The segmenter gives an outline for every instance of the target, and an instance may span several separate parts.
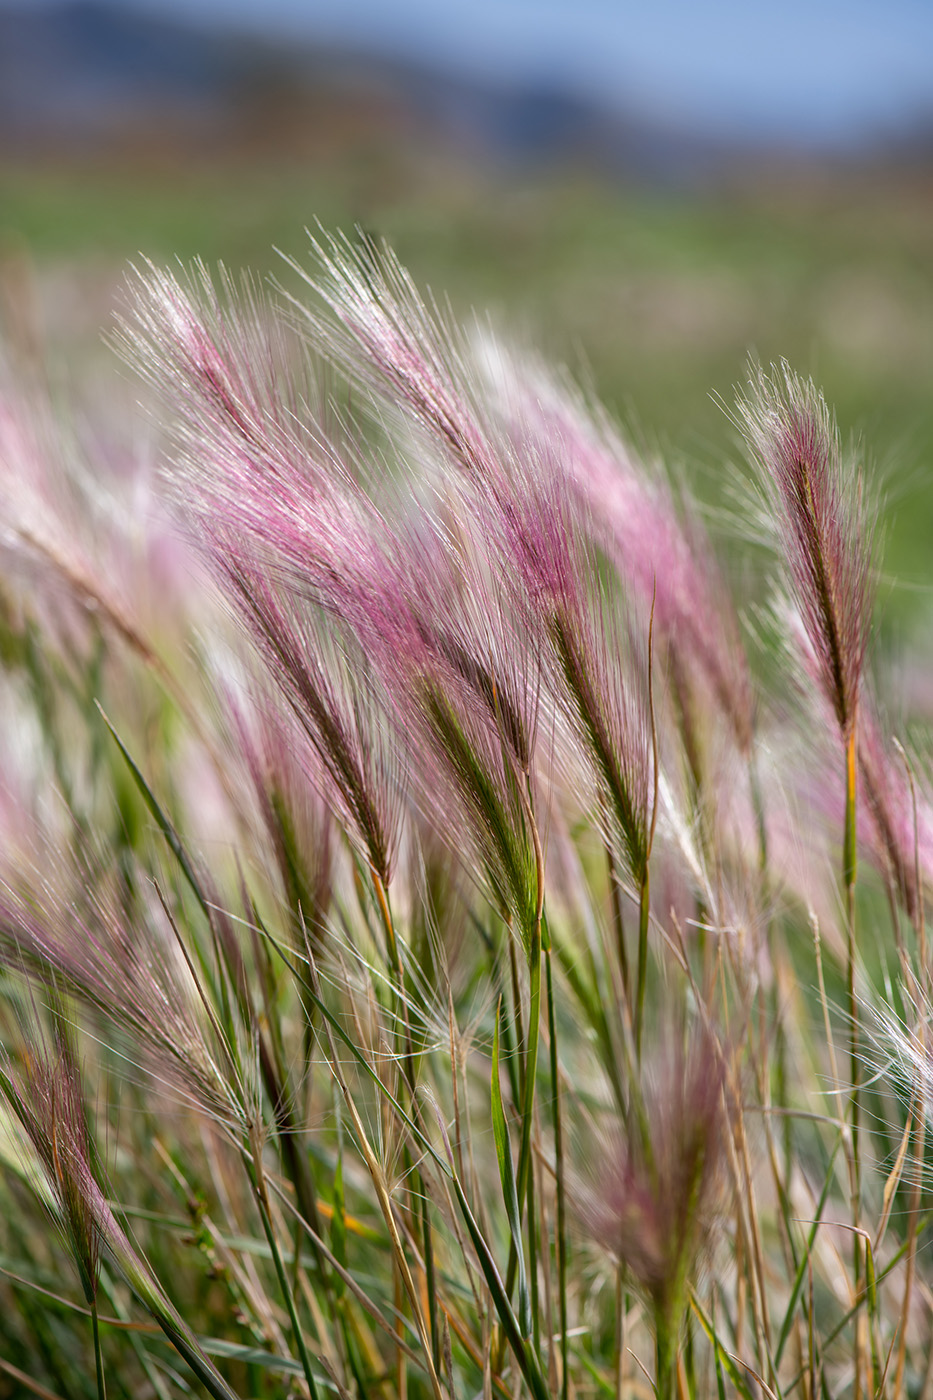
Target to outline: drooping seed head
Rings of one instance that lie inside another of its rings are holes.
[[[299,917],[316,949],[331,903],[335,834],[331,807],[321,795],[327,780],[318,756],[291,712],[279,703],[279,697],[254,685],[250,699],[227,692],[224,705],[238,749],[242,755],[265,837],[271,847],[281,884],[293,917]]]
[[[182,951],[157,902],[130,922],[111,891],[91,888],[74,902],[47,882],[21,894],[0,883],[0,964],[25,973],[38,985],[54,980],[126,1038],[129,1057],[143,1066],[155,1081],[163,1084],[238,1140],[256,1113],[255,1089],[246,1071],[237,1065],[215,1017],[207,1013],[192,961]]]
[[[531,357],[519,357],[486,335],[478,347],[477,356],[488,394],[496,401],[511,439],[548,452],[600,547],[608,555],[643,612],[653,605],[656,635],[678,667],[685,687],[704,689],[725,718],[741,751],[746,754],[753,738],[754,714],[752,688],[735,612],[708,538],[684,493],[678,503],[663,473],[643,463],[599,406],[590,404],[566,379],[558,377]]]
[[[40,1164],[57,1211],[58,1223],[76,1262],[86,1302],[92,1304],[97,1294],[101,1253],[105,1231],[105,1212],[100,1208],[103,1203],[96,1177],[82,1077],[71,1046],[58,1036],[54,1045],[48,1044],[37,1028],[33,1028],[15,1063],[5,1055],[0,1060],[0,1087],[26,1134]]]

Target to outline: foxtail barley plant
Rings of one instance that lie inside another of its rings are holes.
[[[219,274],[139,269],[116,341],[142,380],[150,417],[137,458],[88,454],[36,386],[4,374],[0,395],[2,709],[6,757],[0,794],[1,1395],[177,1397],[490,1397],[916,1397],[933,1395],[933,1281],[926,1244],[933,1035],[925,908],[933,867],[933,807],[925,757],[884,717],[884,673],[871,654],[879,543],[877,492],[816,388],[785,365],[752,369],[734,410],[765,561],[754,607],[739,612],[699,508],[564,377],[422,296],[388,249],[363,235],[315,240],[299,297]],[[142,474],[157,451],[158,487]]]

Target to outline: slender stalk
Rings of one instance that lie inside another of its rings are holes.
[[[894,1382],[894,1400],[900,1400],[904,1392],[904,1379],[907,1345],[907,1329],[915,1276],[918,1226],[922,1194],[922,1170],[925,1152],[926,1134],[926,1123],[923,1099],[918,1096],[914,1154],[915,1166],[915,1177],[911,1190],[910,1203],[908,1209],[908,1236],[903,1298],[901,1307],[900,1332]]]
[[[395,1317],[396,1355],[396,1366],[395,1370],[396,1390],[399,1400],[408,1400],[408,1370],[406,1352],[401,1343],[405,1333],[406,1301],[403,1282],[399,1273],[396,1269],[393,1287],[393,1306]]]
[[[318,1392],[303,1331],[298,1315],[293,1291],[290,1287],[273,1225],[269,1200],[258,1148],[250,1164],[255,1196],[263,1229],[269,1246],[281,1293],[285,1302],[299,1356],[312,1400],[318,1400]]]
[[[907,1328],[915,1275],[918,1227],[923,1189],[923,1169],[926,1141],[926,1107],[920,1080],[917,1095],[917,1124],[915,1132],[915,1174],[911,1192],[908,1222],[908,1247],[900,1325],[900,1333],[894,1383],[894,1400],[900,1400],[904,1392],[904,1377],[907,1343]],[[916,788],[911,765],[902,746],[895,741],[906,768],[911,793],[914,847],[914,878],[917,897],[916,933],[918,942],[917,948],[924,990],[929,999],[930,969],[927,960],[924,897],[921,883],[917,799]]]
[[[519,1052],[514,1063],[510,1060],[510,1079],[516,1103],[524,1098],[524,1083],[526,1047],[520,987],[516,942],[510,922],[506,925],[508,945],[513,1011],[516,1035],[516,1047]]]
[[[529,1008],[527,1037],[523,1066],[522,1128],[517,1175],[518,1220],[522,1220],[526,1196],[528,1200],[529,1269],[532,1297],[532,1308],[536,1347],[538,1327],[535,1224],[531,1172],[531,1149],[538,1050],[540,1034],[542,932],[544,920],[545,874],[544,854],[529,792],[519,782],[517,786],[532,839],[535,858],[536,902],[535,914],[528,945],[529,987]],[[511,1297],[517,1271],[517,1253],[513,1242],[510,1247],[506,1278],[506,1295]],[[501,1366],[501,1348],[496,1359],[496,1371]],[[518,1014],[519,1003],[516,997],[516,1010]]]
[[[531,1144],[537,1062],[540,1034],[541,982],[541,927],[539,923],[534,933],[529,950],[529,1010],[524,1079],[524,1096],[522,1106],[522,1129],[517,1177],[518,1205],[521,1214],[528,1187],[531,1157]]]
[[[678,1359],[678,1376],[681,1395],[685,1394],[690,1397],[695,1397],[697,1393],[696,1352],[694,1341],[694,1324],[693,1315],[688,1302],[685,1311],[685,1326],[686,1334],[684,1347],[681,1355]],[[689,1301],[689,1288],[686,1296]]]
[[[425,1263],[425,1280],[428,1299],[428,1307],[432,1348],[432,1358],[436,1372],[441,1372],[441,1340],[439,1324],[436,1271],[428,1199],[423,1187],[423,1176],[419,1171],[417,1179],[423,1188],[419,1193],[422,1234],[422,1241]]]
[[[526,1198],[533,1202],[533,1189],[530,1178],[532,1128],[539,1035],[541,991],[541,925],[539,920],[529,951],[529,972],[530,984],[528,1032],[524,1064],[524,1091],[521,1110],[522,1128],[517,1176],[517,1191],[519,1219],[523,1219],[523,1209]],[[510,1245],[506,1278],[506,1294],[511,1297],[517,1273],[517,1254],[514,1244]],[[529,1275],[533,1274],[536,1267],[533,1208],[529,1212]],[[496,1358],[496,1371],[501,1365],[501,1349]]]
[[[639,894],[639,921],[637,987],[634,1024],[636,1058],[640,1061],[641,1053],[647,973],[648,938],[650,911],[650,880],[648,868],[646,863]]]
[[[414,1117],[419,1114],[416,1092],[417,1069],[404,986],[404,970],[388,897],[383,880],[373,867],[371,874],[386,937],[389,969],[395,984],[396,999],[403,1021],[405,1041],[403,1063],[406,1082],[409,1090],[411,1110]],[[435,1266],[429,1204],[421,1170],[415,1168],[413,1178],[421,1229],[433,1364],[435,1371],[439,1373],[441,1368],[441,1337],[438,1310]]]
[[[649,622],[647,668],[647,685],[652,753],[652,804],[639,891],[639,929],[637,983],[637,996],[635,1012],[635,1042],[636,1058],[640,1063],[647,969],[648,936],[650,912],[650,861],[657,821],[659,788],[658,741],[654,702],[653,675],[653,638],[656,586],[655,582]]]
[[[544,924],[547,1010],[550,1051],[550,1068],[552,1087],[552,1116],[554,1137],[556,1192],[556,1220],[561,1366],[561,1400],[568,1400],[569,1390],[567,1289],[566,1193],[562,1118],[561,1111],[556,1019],[553,988],[551,942]]]
[[[632,1010],[630,975],[625,938],[622,902],[622,892],[611,843],[607,841],[605,847],[606,851],[615,942],[623,994],[631,1016]]]
[[[98,1309],[96,1295],[90,1301],[93,1339],[95,1356],[96,1377],[98,1396],[98,1400],[106,1400],[106,1390],[104,1376],[103,1360],[100,1341]]]
[[[530,796],[519,783],[519,790],[532,837],[535,859],[536,899],[535,917],[529,945],[529,1016],[524,1088],[523,1121],[518,1173],[518,1201],[521,1214],[525,1190],[529,1179],[535,1086],[540,1026],[542,932],[544,912],[545,882],[545,867],[544,854]]]
[[[855,894],[857,867],[856,822],[856,727],[854,723],[846,745],[846,793],[843,856],[843,875],[846,903],[847,1005],[850,1026],[851,1138],[852,1149],[851,1172],[851,1208],[853,1231],[853,1272],[855,1296],[859,1297],[862,1286],[862,1238],[859,1232],[861,1184],[859,1128],[860,1124],[860,1088],[859,1033],[855,978],[855,953],[856,917]],[[861,1388],[862,1316],[858,1314],[855,1321],[854,1338],[854,1400],[859,1400]]]
[[[625,1266],[621,1261],[616,1268],[615,1306],[615,1374],[614,1378],[615,1400],[622,1400],[625,1376],[626,1315],[628,1299],[625,1290],[624,1280]]]
[[[536,1177],[534,1165],[532,1160],[528,1175],[526,1200],[527,1208],[528,1264],[529,1297],[532,1320],[532,1342],[536,1353],[540,1354],[540,1313],[538,1267],[538,1250],[539,1246],[538,1219],[536,1207]]]
[[[656,1376],[655,1387],[657,1400],[675,1400],[677,1367],[676,1347],[673,1345],[670,1322],[666,1317],[658,1316],[656,1320]]]

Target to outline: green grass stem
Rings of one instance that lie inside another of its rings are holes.
[[[98,1400],[106,1400],[106,1391],[103,1358],[101,1346],[97,1300],[95,1294],[90,1303],[93,1339],[95,1358],[95,1365]]]
[[[850,1030],[851,1136],[851,1214],[853,1230],[853,1285],[857,1297],[862,1289],[862,1268],[863,1240],[860,1229],[861,1207],[860,1084],[861,1070],[859,1048],[859,1012],[856,989],[856,889],[857,867],[857,727],[854,723],[846,744],[846,790],[843,853],[843,876],[846,916],[846,968],[847,1006]],[[860,1400],[863,1342],[860,1314],[856,1319],[854,1335],[854,1398]]]
[[[647,864],[646,865],[639,893],[639,927],[638,942],[637,987],[634,1021],[634,1032],[636,1056],[639,1061],[641,1057],[647,975],[649,922],[650,918],[650,881]]]
[[[569,1400],[569,1382],[567,1270],[568,1257],[567,1242],[567,1207],[557,1028],[553,983],[552,950],[548,927],[544,924],[544,946],[546,977],[546,993],[549,1039],[552,1098],[552,1123],[554,1138],[556,1195],[556,1233],[561,1366],[561,1400]]]
[[[248,1164],[261,1222],[270,1251],[281,1295],[287,1309],[302,1368],[309,1390],[311,1400],[318,1400],[318,1390],[293,1291],[288,1279],[275,1232],[262,1165],[260,1160],[261,1146]]]

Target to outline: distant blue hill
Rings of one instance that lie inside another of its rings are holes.
[[[248,58],[237,46],[207,32],[91,0],[76,0],[51,7],[0,7],[0,127],[23,140],[57,139],[64,142],[106,132],[107,122],[117,114],[180,104],[196,108],[220,102]]]
[[[633,112],[621,116],[550,84],[513,87],[460,77],[378,54],[248,38],[223,30],[210,30],[96,0],[65,0],[49,7],[0,4],[0,155],[103,150],[154,130],[180,148],[197,149],[199,141],[241,140],[263,130],[270,141],[308,121],[308,103],[315,103],[315,122],[356,109],[373,121],[376,135],[403,129],[407,137],[454,142],[478,156],[514,163],[576,161],[650,180],[682,182],[749,151],[737,141],[732,146],[677,128],[664,128]]]

